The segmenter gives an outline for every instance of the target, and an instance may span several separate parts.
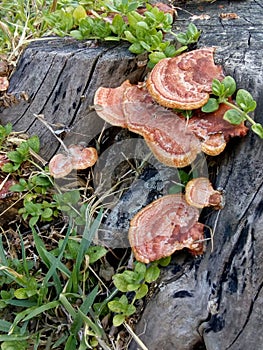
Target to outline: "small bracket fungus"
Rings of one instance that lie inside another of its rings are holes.
[[[214,64],[213,56],[215,49],[213,48],[202,48],[197,50],[191,51],[172,58],[165,58],[158,62],[149,75],[146,85],[153,98],[161,105],[166,107],[187,110],[197,109],[203,106],[209,99],[209,94],[212,90],[212,83],[213,79],[222,80],[224,76],[222,67]]]
[[[201,209],[205,207],[212,206],[216,209],[222,209],[224,204],[223,196],[221,192],[214,190],[208,178],[201,177],[193,179],[187,183],[185,190],[185,199],[189,205],[193,206],[197,208]]]
[[[55,155],[50,161],[49,166],[49,170],[51,175],[55,178],[62,178],[68,175],[73,169],[78,170],[85,169],[94,165],[98,159],[98,155],[96,149],[92,147],[85,148],[79,145],[70,145],[68,148],[68,154],[66,155],[60,153]]]
[[[204,225],[198,222],[199,213],[198,209],[187,204],[183,196],[177,194],[175,195],[166,195],[156,200],[137,213],[131,221],[128,235],[130,244],[132,248],[135,258],[139,261],[146,263],[165,257],[169,256],[178,250],[185,248],[189,249],[192,254],[199,255],[203,253],[205,249],[204,242]]]
[[[193,116],[189,120],[187,124],[188,129],[200,140],[201,144],[201,148],[204,153],[213,156],[220,154],[225,148],[228,141],[233,137],[242,137],[246,135],[249,129],[244,125],[244,122],[238,125],[234,125],[223,119],[225,112],[232,108],[222,103],[217,111],[210,113],[204,113],[199,110],[194,111]]]

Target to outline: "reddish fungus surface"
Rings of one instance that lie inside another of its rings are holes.
[[[119,87],[115,88],[108,88],[102,87],[98,88],[95,94],[94,99],[95,110],[100,117],[112,125],[123,127],[127,127],[125,121],[125,119],[122,108],[122,104],[124,96],[124,93],[127,87],[131,86],[130,82],[126,79]]]
[[[176,251],[185,248],[189,249],[192,254],[197,255],[204,253],[204,225],[198,222],[199,213],[198,209],[187,204],[183,196],[177,194],[175,195],[167,195],[153,202],[137,213],[131,221],[128,235],[130,244],[132,248],[135,258],[139,261],[146,263],[165,257],[169,256]]]
[[[221,192],[214,190],[208,178],[201,177],[193,179],[187,183],[185,190],[185,198],[188,204],[195,207],[200,208],[200,209],[205,207],[212,206],[220,210],[223,206],[223,197]]]
[[[185,125],[185,121],[183,121],[172,111],[167,110],[163,107],[155,103],[145,87],[130,84],[126,80],[119,88],[111,89],[101,88],[96,92],[95,99],[95,103],[97,114],[106,121],[114,125],[126,127],[131,131],[139,134],[143,136],[156,158],[163,163],[169,166],[182,167],[189,165],[196,157],[201,150],[200,142]],[[117,106],[112,104],[109,100],[109,96],[114,96],[114,100],[118,102]],[[116,115],[118,115],[118,122],[116,116]]]
[[[151,97],[146,89],[134,85],[127,88],[124,95],[123,111],[126,118],[126,122],[129,130],[137,133],[143,136],[156,158],[163,163],[169,166],[182,167],[189,165],[196,157],[200,150],[200,143],[196,137],[185,126],[185,122],[182,122],[175,113],[164,108],[154,103]]]
[[[147,88],[154,99],[160,104],[166,107],[187,110],[197,109],[204,105],[209,100],[209,93],[211,93],[211,87],[213,79],[217,79],[222,80],[224,76],[222,66],[215,66],[213,57],[215,49],[213,48],[203,48],[182,54],[173,58],[167,58],[158,62],[151,72],[147,80]]]
[[[79,145],[72,145],[68,147],[71,157],[72,167],[78,170],[85,169],[94,165],[98,159],[98,155],[96,149],[92,147],[89,147],[85,148]]]
[[[234,125],[223,119],[225,112],[232,108],[224,104],[220,104],[220,106],[218,110],[212,113],[204,113],[199,110],[195,110],[193,117],[190,118],[188,122],[188,128],[201,142],[202,151],[207,154],[214,156],[220,154],[224,149],[226,145],[230,138],[235,137],[242,137],[246,135],[249,129],[244,125],[244,122],[239,125]]]
[[[62,178],[68,175],[73,169],[73,168],[70,156],[61,154],[59,153],[52,157],[51,161],[50,159],[49,167],[50,175],[54,177],[55,178]]]
[[[78,170],[85,169],[94,165],[98,159],[98,155],[96,149],[92,147],[85,148],[79,145],[70,145],[68,148],[68,154],[65,155],[60,153],[55,155],[50,161],[49,166],[49,170],[51,175],[55,178],[62,178],[66,176],[74,169]]]

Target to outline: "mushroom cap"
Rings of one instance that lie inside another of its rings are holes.
[[[7,90],[9,86],[9,82],[7,77],[6,76],[2,77],[0,75],[0,92],[3,92]]]
[[[198,222],[199,212],[197,208],[189,206],[182,195],[174,194],[176,195],[167,195],[156,200],[137,213],[130,222],[130,226],[128,234],[130,244],[132,248],[134,255],[137,260],[145,263],[169,256],[176,251],[185,248],[189,249],[192,254],[196,255],[204,253],[204,225]]]
[[[175,108],[185,110],[190,110],[199,108],[205,104],[208,101],[213,79],[217,79],[222,80],[224,76],[222,67],[214,64],[213,56],[215,49],[210,47],[208,48],[203,48],[182,54],[173,58],[166,58],[159,61],[150,73],[146,83],[148,89],[153,98],[161,105],[171,108]]]
[[[94,104],[96,112],[101,118],[112,125],[123,127],[127,127],[125,122],[124,113],[123,115],[122,105],[124,93],[127,87],[131,86],[130,82],[126,79],[119,87],[113,88],[108,88],[102,87],[98,88],[95,93],[94,100]]]
[[[225,148],[227,143],[231,137],[241,137],[247,135],[248,129],[243,122],[239,125],[234,125],[223,119],[225,112],[232,108],[224,104],[220,104],[219,108],[217,111],[210,113],[205,113],[200,110],[194,111],[194,115],[190,118],[187,125],[189,130],[193,132],[193,133],[201,142],[202,151],[209,155],[215,156],[221,153]]]
[[[201,209],[205,207],[212,206],[220,210],[223,206],[223,197],[221,192],[214,190],[208,178],[201,177],[193,179],[187,183],[185,190],[185,199],[188,204],[197,208]]]
[[[145,87],[140,87],[133,85],[126,88],[124,95],[123,108],[127,126],[130,131],[137,133],[143,136],[149,147],[157,159],[168,166],[179,167],[183,167],[189,165],[196,157],[201,150],[201,146],[199,141],[190,130],[185,127],[185,119],[183,122],[175,112],[168,110],[154,102]]]
[[[72,167],[78,170],[85,169],[94,165],[98,159],[98,156],[97,151],[95,148],[91,147],[84,148],[83,146],[77,145],[70,145],[68,148],[71,158]]]
[[[72,163],[71,161],[71,157],[67,155],[64,155],[59,153],[52,157],[52,158],[49,163],[49,169],[50,175],[54,177],[55,178],[62,178],[68,175],[73,169]]]

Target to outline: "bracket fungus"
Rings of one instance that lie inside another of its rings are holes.
[[[211,87],[213,79],[223,80],[224,76],[222,67],[215,65],[213,56],[215,49],[210,47],[208,48],[203,48],[188,52],[172,58],[166,58],[159,61],[150,73],[146,83],[148,89],[153,98],[161,105],[166,107],[187,110],[197,109],[203,106],[209,99],[209,95],[212,91]]]
[[[227,143],[231,137],[246,135],[248,130],[244,124],[234,125],[223,119],[225,113],[230,107],[222,103],[217,111],[212,113],[205,113],[198,109],[207,102],[212,89],[212,83],[213,79],[223,80],[224,76],[222,66],[215,65],[213,57],[215,48],[201,48],[173,58],[162,59],[151,71],[145,84],[132,85],[127,79],[119,87],[113,88],[100,87],[95,94],[94,101],[95,109],[98,115],[107,122],[113,125],[123,127],[144,137],[147,144],[157,159],[166,165],[174,167],[184,167],[191,164],[195,159],[198,153],[202,152],[214,156],[220,154],[225,148]],[[183,117],[181,113],[165,107],[189,110],[193,110],[193,115],[189,120]]]
[[[96,92],[94,101],[97,114],[106,121],[112,124],[127,128],[131,131],[143,136],[149,147],[157,159],[168,166],[179,167],[183,167],[189,165],[196,157],[201,150],[200,142],[194,135],[191,130],[187,129],[184,122],[174,113],[155,103],[145,87],[144,86],[132,85],[126,80],[120,87],[114,89],[101,87]],[[113,100],[118,102],[118,105],[113,105]]]
[[[243,121],[240,125],[234,125],[223,119],[223,117],[227,110],[232,108],[222,103],[217,111],[210,113],[205,113],[200,110],[196,110],[193,115],[188,121],[187,126],[190,131],[200,140],[201,144],[201,148],[204,153],[213,156],[215,156],[219,154],[225,149],[226,145],[230,138],[235,137],[242,137],[246,135],[248,130]]]
[[[61,153],[57,154],[50,159],[49,168],[50,174],[55,178],[62,178],[68,175],[73,169],[78,170],[87,169],[85,168],[91,167],[97,162],[98,156],[96,149],[92,147],[88,147],[86,148],[79,145],[70,145],[68,148],[68,154],[65,155]]]
[[[223,196],[221,192],[213,189],[212,185],[209,180],[210,179],[203,177],[195,178],[190,181],[186,184],[185,193],[185,199],[188,204],[197,208],[201,209],[205,207],[212,206],[216,209],[222,209],[224,204]]]
[[[178,194],[164,196],[156,200],[137,213],[130,222],[130,226],[128,234],[130,244],[132,248],[135,258],[139,261],[146,263],[165,257],[169,256],[179,249],[188,248],[193,255],[199,255],[203,253],[205,249],[204,242],[204,225],[198,222],[199,213],[198,209],[187,204],[183,196]]]

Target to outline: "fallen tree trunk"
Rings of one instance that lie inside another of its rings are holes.
[[[219,350],[259,349],[263,341],[263,334],[261,330],[263,315],[262,306],[262,297],[263,275],[261,267],[263,263],[263,188],[262,161],[263,141],[250,132],[244,139],[231,141],[224,153],[215,159],[208,158],[208,168],[216,186],[224,190],[226,203],[225,208],[218,213],[204,212],[204,222],[213,229],[213,245],[209,242],[205,255],[195,259],[183,253],[176,254],[171,265],[166,269],[154,294],[147,304],[136,331],[149,349],[180,350],[200,349]],[[139,68],[137,63],[140,58],[136,58],[127,51],[127,46],[120,47],[112,44],[77,43],[71,40],[49,39],[45,43],[39,42],[31,45],[25,51],[11,80],[10,91],[18,95],[24,90],[28,95],[29,99],[1,112],[0,118],[3,123],[12,122],[17,130],[39,135],[42,146],[42,155],[47,161],[56,152],[60,145],[50,131],[34,115],[43,114],[47,122],[58,128],[64,128],[68,141],[80,142],[90,140],[102,130],[103,123],[91,109],[94,93],[99,86],[117,86],[127,78],[135,82],[141,80],[145,73],[145,67]],[[262,59],[263,39],[262,22],[263,8],[261,2],[254,0],[228,2],[222,0],[211,3],[180,5],[179,17],[185,20],[176,22],[176,28],[185,28],[189,21],[189,17],[207,15],[210,19],[195,18],[195,23],[203,32],[198,46],[217,46],[215,61],[223,66],[226,73],[235,77],[238,87],[248,89],[259,103],[254,116],[257,121],[263,123],[263,70]],[[240,17],[233,20],[223,19],[222,13],[235,13]],[[134,350],[139,348],[134,342],[129,349]]]

